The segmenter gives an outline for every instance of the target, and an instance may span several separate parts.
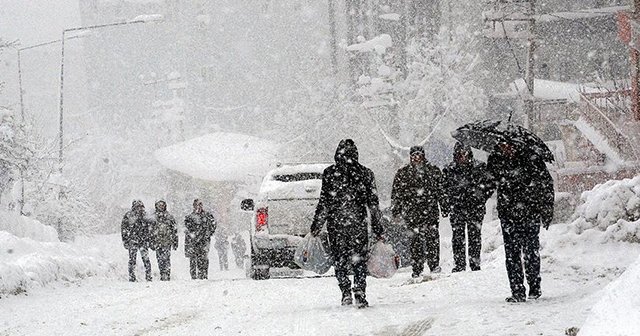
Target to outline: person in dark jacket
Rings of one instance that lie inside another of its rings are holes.
[[[335,164],[328,167],[323,172],[321,193],[311,228],[311,234],[317,237],[325,223],[328,232],[331,249],[335,262],[335,273],[342,296],[342,305],[348,305],[353,304],[351,282],[347,274],[351,266],[354,273],[354,281],[353,294],[358,308],[368,307],[368,303],[366,299],[366,285],[368,246],[368,226],[367,219],[369,211],[371,219],[371,225],[373,233],[377,239],[381,239],[384,230],[380,222],[381,217],[374,175],[372,171],[358,162],[358,150],[352,139],[345,139],[340,141],[335,154]]]
[[[151,227],[151,233],[153,245],[156,252],[161,279],[161,281],[170,281],[171,265],[171,249],[176,250],[178,247],[178,242],[177,225],[175,219],[167,210],[167,206],[165,201],[161,200],[155,203],[155,211]]]
[[[396,172],[392,188],[392,214],[394,223],[403,218],[408,228],[412,231],[411,246],[413,277],[416,278],[420,276],[424,269],[425,258],[432,273],[438,273],[442,270],[439,265],[440,260],[439,221],[440,210],[444,217],[448,216],[449,209],[447,197],[445,192],[443,174],[439,168],[427,162],[423,146],[413,146],[410,150],[410,163]]]
[[[243,268],[244,264],[244,260],[246,252],[247,246],[245,240],[240,232],[237,232],[234,237],[231,243],[232,250],[235,258],[235,262],[238,268]]]
[[[543,160],[527,149],[508,142],[499,143],[488,159],[488,170],[497,186],[497,209],[502,228],[506,259],[506,267],[510,284],[512,295],[505,300],[509,302],[526,302],[526,296],[524,283],[525,273],[529,289],[529,299],[538,299],[541,295],[540,256],[539,230],[541,225],[548,229],[553,217],[554,197],[553,180]],[[524,273],[523,270],[522,259],[524,259]]]
[[[124,247],[129,251],[129,261],[128,265],[129,281],[136,282],[136,277],[135,270],[137,255],[139,250],[145,269],[146,281],[152,281],[151,266],[148,250],[150,243],[150,239],[149,220],[146,216],[145,208],[143,202],[135,199],[132,203],[132,208],[124,216],[121,225],[121,234]]]
[[[480,270],[481,238],[481,231],[482,223],[486,210],[486,201],[493,191],[492,182],[487,172],[486,164],[474,159],[471,149],[458,142],[454,147],[453,161],[443,169],[445,180],[446,191],[449,198],[451,213],[450,219],[452,230],[452,246],[455,265],[452,272],[466,271],[467,238],[468,238],[469,266],[472,271]]]
[[[228,236],[221,226],[217,231],[215,237],[215,241],[214,246],[217,251],[219,262],[219,266],[221,271],[228,271],[228,253],[229,245]]]
[[[190,274],[192,279],[208,279],[208,270],[209,264],[208,255],[210,248],[211,238],[215,232],[216,228],[216,222],[214,217],[211,213],[204,210],[202,201],[196,199],[193,203],[193,212],[185,217],[185,253],[186,257],[190,258]]]

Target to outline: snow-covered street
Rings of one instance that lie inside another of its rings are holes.
[[[174,255],[174,282],[125,282],[126,264],[123,252],[120,278],[92,278],[33,289],[24,294],[6,297],[0,301],[0,335],[91,335],[95,334],[134,335],[190,334],[199,335],[321,335],[462,335],[470,332],[474,335],[562,335],[567,328],[582,326],[592,307],[602,295],[601,289],[621,274],[639,255],[640,246],[620,242],[598,245],[596,249],[588,238],[581,243],[566,238],[565,225],[557,225],[542,233],[543,249],[543,298],[523,304],[508,304],[503,301],[509,293],[502,248],[488,254],[482,271],[449,274],[450,252],[445,244],[443,251],[445,272],[421,283],[409,284],[410,274],[406,268],[390,279],[369,279],[368,295],[371,306],[368,310],[339,306],[340,294],[333,277],[254,281],[245,278],[243,269],[219,272],[213,254],[210,279],[205,281],[186,280],[187,270],[181,252]]]

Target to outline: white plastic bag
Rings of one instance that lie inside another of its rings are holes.
[[[294,262],[299,265],[302,269],[312,271],[319,274],[325,274],[333,265],[333,257],[325,248],[320,237],[315,237],[309,233],[305,237],[294,253]]]
[[[367,267],[370,275],[376,278],[390,278],[395,274],[399,267],[400,258],[395,252],[390,244],[387,244],[382,241],[378,241],[372,246],[367,264]]]

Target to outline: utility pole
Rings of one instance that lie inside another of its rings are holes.
[[[338,67],[338,57],[337,40],[336,7],[336,0],[328,0],[328,8],[330,40],[331,56],[331,63],[333,75],[337,77],[339,72]]]
[[[536,22],[535,17],[535,0],[529,0],[529,7],[527,15],[528,19],[528,35],[527,42],[528,46],[527,53],[527,65],[525,77],[525,82],[530,96],[525,99],[525,113],[530,120],[534,117],[534,102],[535,68],[535,59],[536,43],[535,26]]]

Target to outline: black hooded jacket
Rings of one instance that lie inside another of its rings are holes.
[[[513,156],[509,157],[503,154],[496,148],[488,158],[487,168],[497,188],[497,208],[499,216],[504,225],[514,224],[519,225],[542,225],[546,227],[550,224],[553,218],[554,202],[554,193],[553,180],[545,164],[541,158],[528,154],[524,148],[515,151]]]
[[[486,164],[473,158],[473,154],[470,148],[466,147],[457,142],[454,148],[454,160],[443,169],[445,180],[445,186],[450,202],[452,217],[463,219],[470,219],[476,221],[482,220],[486,211],[486,202],[493,192],[493,182],[488,174]],[[466,156],[466,160],[462,162],[458,160],[462,155]]]
[[[346,235],[363,238],[359,239],[353,239],[354,244],[367,244],[366,238],[368,234],[367,209],[371,215],[371,223],[373,234],[380,236],[384,230],[380,222],[379,200],[377,194],[374,175],[372,171],[359,163],[357,147],[351,139],[347,139],[340,142],[336,151],[334,164],[326,168],[323,173],[321,193],[310,232],[318,232],[326,222],[330,240],[334,240],[337,235]]]
[[[392,214],[395,216],[401,216],[406,222],[409,228],[422,228],[428,226],[437,226],[439,222],[440,209],[445,217],[449,212],[448,198],[444,186],[444,180],[442,172],[438,167],[426,162],[422,165],[417,167],[409,164],[398,170],[394,178],[392,189]]]
[[[143,207],[140,209],[142,202],[138,201],[134,201],[132,209],[124,215],[121,225],[121,234],[124,247],[128,249],[137,248],[149,248],[151,238],[150,231],[150,221],[147,217]]]

